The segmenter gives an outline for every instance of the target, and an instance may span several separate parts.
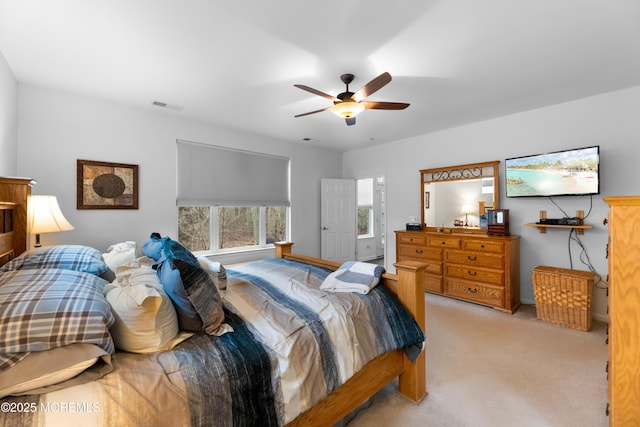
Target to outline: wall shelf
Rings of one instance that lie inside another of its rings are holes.
[[[585,229],[591,229],[593,226],[584,224],[582,225],[557,225],[549,224],[529,223],[525,224],[525,226],[537,227],[540,233],[546,233],[546,229],[549,228],[575,229],[577,234],[582,235]],[[584,218],[584,211],[576,211],[576,218]],[[546,218],[546,211],[540,211],[540,218],[541,220]]]

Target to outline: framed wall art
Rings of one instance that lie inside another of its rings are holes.
[[[77,159],[77,209],[138,209],[138,165],[82,160]]]

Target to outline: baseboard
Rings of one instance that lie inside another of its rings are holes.
[[[592,319],[593,319],[606,323],[610,322],[607,314],[599,313],[593,313],[592,311]],[[535,300],[521,299],[521,303],[523,304],[530,305],[534,305],[535,307]]]

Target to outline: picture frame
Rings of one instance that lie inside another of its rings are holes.
[[[77,159],[77,209],[138,209],[138,165]]]

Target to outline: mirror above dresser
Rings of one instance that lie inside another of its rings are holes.
[[[435,230],[443,228],[468,232],[485,232],[480,226],[480,217],[489,209],[499,209],[499,161],[485,162],[420,170],[421,184],[421,224],[428,230]]]

